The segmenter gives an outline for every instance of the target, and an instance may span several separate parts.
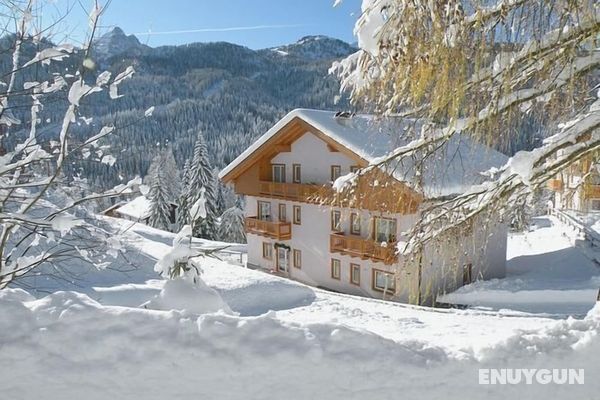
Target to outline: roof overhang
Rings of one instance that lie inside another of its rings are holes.
[[[325,142],[332,150],[341,152],[356,162],[359,166],[364,167],[368,165],[368,161],[350,149],[323,132],[304,119],[293,110],[283,118],[246,150],[219,173],[219,178],[226,183],[233,181],[254,165],[258,161],[265,158],[271,158],[283,151],[289,151],[289,146],[306,133],[310,133],[316,136]]]

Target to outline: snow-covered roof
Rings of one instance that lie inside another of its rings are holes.
[[[355,115],[351,117],[336,117],[336,112],[306,109],[295,109],[286,115],[245,151],[220,172],[219,177],[223,177],[232,171],[295,118],[299,118],[370,163],[388,154],[395,149],[405,145],[415,138],[415,133],[420,131],[421,122],[413,119],[391,117],[385,118],[378,118],[372,115]],[[425,158],[415,157],[415,161],[406,159],[396,165],[388,167],[394,177],[423,193],[427,197],[445,196],[463,192],[473,185],[482,183],[485,178],[482,173],[493,167],[501,167],[509,159],[504,155],[488,147],[475,142],[463,135],[455,134],[450,140]],[[422,173],[420,185],[416,185],[415,166],[417,162],[422,163]],[[412,127],[418,128],[408,130]]]
[[[150,210],[151,205],[150,200],[143,196],[139,196],[122,206],[115,210],[118,213],[141,221],[148,217]]]

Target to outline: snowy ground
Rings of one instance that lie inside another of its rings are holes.
[[[476,283],[456,293],[456,300],[462,303],[472,300],[501,311],[476,309],[460,310],[428,309],[332,293],[241,267],[235,255],[225,255],[225,260],[199,259],[204,281],[221,295],[207,288],[188,295],[208,308],[200,309],[192,305],[186,310],[159,311],[138,306],[165,309],[164,305],[185,303],[185,299],[172,297],[152,270],[153,259],[164,254],[173,235],[116,219],[121,238],[129,247],[130,258],[142,257],[145,264],[126,274],[112,269],[77,280],[79,290],[32,296],[20,290],[0,291],[0,386],[7,399],[82,397],[88,399],[124,398],[157,399],[216,398],[220,399],[307,398],[337,399],[418,397],[422,399],[459,398],[591,398],[600,391],[598,356],[600,352],[600,307],[595,307],[586,317],[559,319],[565,313],[585,314],[594,304],[588,297],[600,273],[581,250],[572,246],[568,230],[552,218],[541,218],[533,232],[511,237],[509,275],[502,281]],[[547,385],[478,386],[478,368],[508,368],[585,368],[586,385],[569,386]],[[214,248],[220,245],[198,241],[197,246]]]
[[[569,315],[583,316],[594,306],[600,287],[600,266],[593,259],[593,249],[575,247],[576,235],[568,226],[563,224],[553,217],[541,217],[534,220],[535,224],[528,233],[520,234],[511,234],[508,245],[507,278],[487,281],[480,281],[464,287],[453,293],[445,296],[440,300],[452,303],[486,307],[493,309],[509,309],[535,313],[545,313],[565,317]]]

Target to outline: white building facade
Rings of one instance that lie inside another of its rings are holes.
[[[397,244],[408,240],[404,235],[420,219],[420,211],[428,200],[426,193],[411,189],[391,173],[381,178],[361,177],[371,189],[350,200],[322,201],[335,195],[332,186],[336,179],[366,167],[381,151],[390,149],[390,133],[375,132],[375,124],[365,117],[336,117],[335,113],[311,110],[294,110],[221,172],[220,178],[233,185],[237,193],[246,196],[246,224],[249,266],[264,269],[310,285],[340,292],[417,304],[433,304],[438,295],[450,292],[476,279],[501,278],[505,273],[506,249],[506,226],[500,221],[486,221],[456,235],[441,238],[407,261],[397,254]],[[458,187],[456,182],[451,179],[443,186]],[[468,173],[459,175],[461,179],[470,177]],[[495,164],[502,161],[495,153]]]

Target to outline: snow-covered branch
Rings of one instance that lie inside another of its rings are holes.
[[[496,172],[493,179],[469,192],[450,198],[430,201],[418,226],[407,236],[411,238],[403,250],[410,253],[444,232],[471,223],[476,216],[492,209],[503,212],[565,168],[597,150],[598,105],[589,105],[594,99],[587,94],[595,84],[600,66],[600,51],[597,40],[600,30],[600,8],[593,2],[514,0],[501,0],[493,3],[475,0],[468,8],[461,0],[443,2],[396,0],[365,0],[355,28],[360,50],[346,59],[334,64],[330,71],[340,78],[342,90],[350,92],[353,101],[384,115],[405,114],[422,121],[410,142],[373,161],[359,175],[375,169],[390,170],[406,161],[418,170],[423,160],[459,132],[472,140],[494,145],[498,139],[518,130],[512,129],[515,120],[531,119],[531,109],[542,115],[536,122],[550,132],[556,131],[558,121],[572,120],[559,129],[553,140],[533,150],[532,154],[518,153],[504,169]]]
[[[11,69],[2,76],[8,79],[0,96],[0,193],[0,288],[4,287],[13,279],[28,273],[38,266],[51,260],[79,257],[85,259],[84,242],[102,242],[101,232],[96,229],[88,229],[86,221],[73,216],[81,211],[77,208],[88,202],[106,197],[118,196],[126,191],[131,191],[141,183],[139,178],[101,193],[68,190],[75,177],[65,175],[65,163],[94,156],[99,162],[114,163],[115,158],[105,151],[108,146],[98,145],[116,131],[115,126],[104,126],[95,134],[73,136],[73,126],[83,119],[88,125],[92,118],[80,114],[80,107],[104,91],[110,99],[119,98],[118,87],[136,72],[129,66],[113,78],[111,72],[95,72],[96,63],[91,59],[92,40],[105,7],[95,0],[89,16],[89,32],[85,43],[79,49],[68,43],[56,45],[32,46],[37,40],[30,23],[39,7],[34,6],[35,1],[28,1],[24,8],[14,7],[10,9],[16,14],[10,17],[16,21]],[[53,102],[62,96],[66,102],[66,109],[58,126],[42,121],[41,113],[46,103]],[[75,73],[56,73],[49,69],[54,63],[78,63]],[[29,96],[29,117],[25,113],[16,119],[11,110],[17,105],[22,108],[25,96]],[[23,48],[38,48],[37,54],[27,60],[22,60]],[[28,80],[32,69],[42,78],[38,81]],[[9,135],[17,141],[13,144],[7,143],[6,139]],[[22,91],[17,88],[18,82],[23,82]]]

